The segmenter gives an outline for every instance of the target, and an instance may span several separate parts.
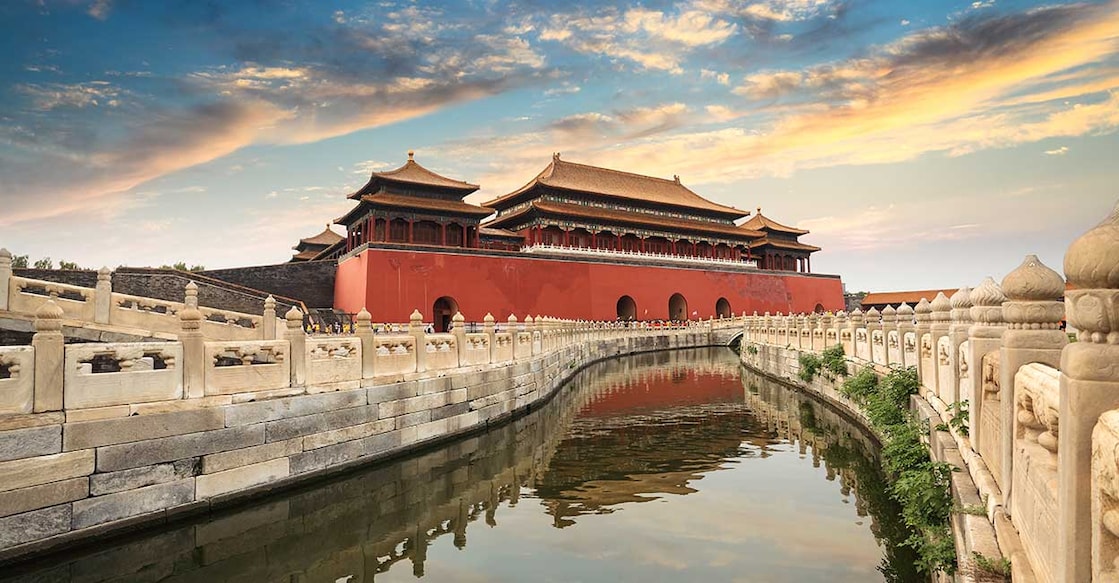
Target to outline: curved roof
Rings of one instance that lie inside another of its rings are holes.
[[[356,199],[377,190],[376,185],[380,182],[390,182],[462,191],[464,196],[479,189],[480,186],[463,181],[452,179],[438,174],[422,166],[414,160],[414,152],[408,151],[408,161],[402,166],[393,170],[382,172],[372,172],[369,182],[356,192],[348,196],[348,198]]]
[[[736,238],[759,237],[762,233],[754,232],[738,227],[710,222],[689,220],[641,213],[608,209],[549,201],[535,200],[524,208],[486,223],[488,228],[510,223],[512,219],[522,216],[533,211],[560,216],[602,221],[605,227],[620,223],[681,231],[701,232],[710,235],[719,235]]]
[[[808,234],[810,231],[787,226],[777,222],[763,215],[761,211],[761,207],[758,207],[755,215],[739,227],[752,230],[765,230],[774,231],[798,235]]]
[[[672,180],[657,178],[604,168],[564,161],[555,154],[551,163],[530,182],[516,191],[482,204],[489,208],[505,208],[538,185],[542,185],[619,199],[674,206],[682,208],[712,212],[737,218],[748,216],[749,212],[718,204],[704,198],[682,185],[677,176]]]
[[[764,237],[750,243],[750,249],[766,246],[770,246],[783,249],[792,250],[813,252],[821,250],[820,247],[789,240],[776,239],[772,239],[768,237]]]
[[[345,238],[342,236],[330,229],[330,225],[328,223],[324,231],[312,237],[300,239],[299,242],[303,244],[314,245],[331,245]]]

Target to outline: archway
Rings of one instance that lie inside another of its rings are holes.
[[[823,314],[825,311],[823,305],[819,303],[817,303],[814,308],[814,313],[819,314]]]
[[[637,311],[636,304],[633,298],[627,295],[623,295],[618,300],[616,305],[617,319],[624,321],[628,321],[635,320]]]
[[[454,298],[448,296],[444,296],[437,299],[433,305],[433,320],[435,331],[440,333],[449,331],[453,316],[459,312],[459,306]]]
[[[728,318],[732,316],[731,306],[728,300],[721,296],[716,303],[715,308],[715,313],[718,318]]]
[[[688,320],[688,309],[687,302],[684,296],[679,293],[674,293],[669,299],[669,319],[675,321],[684,321]]]

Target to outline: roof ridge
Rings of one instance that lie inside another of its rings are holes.
[[[655,176],[640,174],[632,172],[597,166],[569,161],[556,157],[548,167],[553,167],[555,162],[559,162],[563,164],[578,166],[595,170],[603,171],[630,176],[638,178],[657,180],[670,184],[678,185],[695,194],[696,194],[681,183],[676,175],[673,179],[667,179]]]

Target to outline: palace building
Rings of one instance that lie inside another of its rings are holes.
[[[301,241],[294,260],[336,260],[335,308],[354,313],[365,307],[380,321],[406,321],[413,310],[418,309],[441,330],[459,310],[470,320],[479,322],[487,309],[499,320],[534,315],[603,320],[681,320],[725,316],[745,312],[800,312],[843,309],[842,287],[838,276],[811,274],[810,255],[820,249],[797,240],[809,231],[785,226],[767,217],[709,201],[683,185],[679,178],[661,179],[562,160],[558,155],[523,187],[478,206],[463,200],[480,186],[442,176],[418,164],[410,151],[406,164],[392,171],[373,172],[368,182],[352,194],[353,209],[335,221],[347,228],[345,238],[328,231]],[[326,247],[312,248],[329,239],[328,232],[338,238]]]

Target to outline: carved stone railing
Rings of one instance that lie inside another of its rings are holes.
[[[291,363],[289,342],[281,340],[263,341],[229,341],[205,343],[205,395],[231,395],[237,393],[256,393],[286,389],[290,388],[291,374]]]
[[[1058,530],[1057,456],[1059,416],[1059,370],[1037,363],[1024,366],[1015,374],[1016,423],[1011,506],[1011,514],[1031,564],[1052,566],[1058,563],[1058,548],[1051,536]],[[1043,575],[1043,580],[1057,580]]]
[[[29,413],[32,411],[34,395],[34,369],[35,359],[34,348],[30,346],[0,346],[0,416],[4,415]]]
[[[183,350],[181,343],[118,343],[69,345],[65,347],[64,406],[66,410],[117,406],[179,399],[183,398],[183,380],[181,366]]]

